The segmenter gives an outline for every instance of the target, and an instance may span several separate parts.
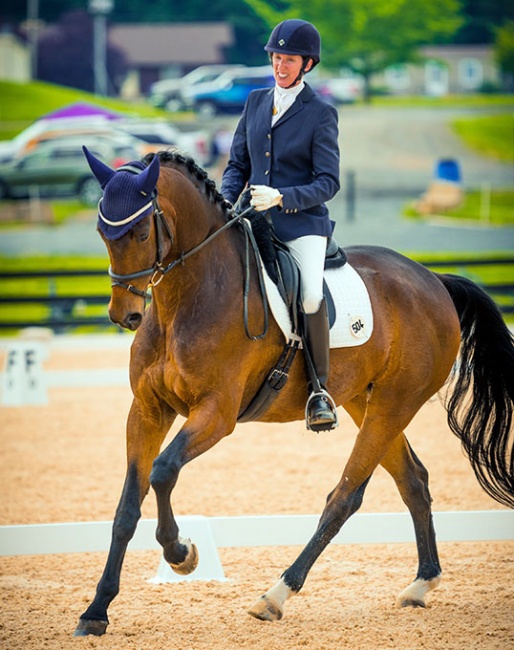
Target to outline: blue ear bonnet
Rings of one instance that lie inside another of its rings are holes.
[[[153,200],[156,195],[156,185],[159,175],[159,160],[156,155],[148,167],[139,161],[132,162],[121,167],[116,171],[107,166],[84,147],[82,148],[91,169],[103,190],[103,196],[99,203],[98,226],[103,235],[109,240],[115,240],[121,238],[136,224],[151,213],[154,209]]]

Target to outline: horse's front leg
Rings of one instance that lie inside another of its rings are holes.
[[[133,536],[141,514],[141,505],[149,489],[149,477],[153,460],[158,454],[162,443],[177,414],[166,408],[152,411],[153,417],[142,417],[139,403],[134,399],[127,422],[127,470],[123,489],[116,512],[113,524],[111,543],[105,568],[97,587],[95,598],[87,609],[81,616],[74,636],[103,635],[108,625],[107,609],[119,591],[121,568],[129,541]]]
[[[235,420],[230,422],[220,414],[220,409],[212,405],[208,407],[198,407],[192,412],[182,428],[165,450],[155,459],[150,477],[150,483],[155,492],[158,509],[158,524],[156,534],[157,539],[163,548],[163,556],[175,572],[184,575],[191,573],[196,568],[199,559],[197,548],[190,540],[181,538],[171,505],[171,493],[176,484],[181,468],[186,464],[215,445],[220,440],[231,432],[235,425]]]

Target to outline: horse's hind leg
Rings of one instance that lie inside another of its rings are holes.
[[[314,563],[350,516],[356,512],[361,505],[365,489],[377,465],[381,462],[395,438],[399,435],[408,421],[405,415],[396,417],[382,414],[381,404],[385,402],[375,389],[376,406],[371,409],[365,407],[366,399],[345,406],[357,423],[363,420],[358,436],[341,478],[335,489],[329,494],[316,531],[296,560],[282,575],[278,583],[261,597],[247,613],[262,620],[274,621],[282,617],[284,604],[287,599],[301,590],[309,572]],[[390,408],[395,414],[394,403]],[[366,418],[361,417],[366,410]],[[401,408],[396,411],[401,414]]]
[[[152,421],[148,418],[142,418],[137,402],[134,400],[127,422],[127,470],[123,489],[116,512],[113,524],[111,542],[107,562],[97,588],[95,597],[88,609],[81,615],[74,636],[103,635],[108,625],[107,609],[119,591],[121,568],[129,541],[133,536],[141,514],[140,506],[149,489],[149,477],[153,460],[158,455],[161,444],[175,417],[174,413],[168,412],[156,421]]]
[[[428,472],[410,446],[403,434],[395,439],[381,463],[394,479],[403,500],[409,509],[414,525],[418,554],[418,568],[416,579],[399,596],[397,600],[397,607],[425,607],[425,594],[439,585],[441,574],[431,510],[431,498],[428,486]]]

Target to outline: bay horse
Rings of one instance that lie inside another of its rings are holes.
[[[199,562],[196,545],[180,536],[171,505],[171,495],[183,467],[231,433],[283,350],[285,338],[271,315],[267,328],[255,258],[248,255],[246,230],[206,174],[192,160],[170,152],[159,152],[118,170],[112,170],[86,151],[90,165],[104,192],[99,207],[99,231],[108,249],[112,290],[108,311],[112,321],[136,333],[131,349],[130,376],[133,399],[126,426],[127,464],[126,478],[114,520],[108,558],[93,601],[80,617],[75,636],[103,635],[108,625],[107,609],[119,591],[120,575],[125,553],[141,515],[140,507],[151,486],[155,492],[158,510],[157,537],[166,560],[178,574],[190,574]],[[368,482],[379,463],[391,474],[413,520],[419,562],[415,580],[398,595],[398,606],[425,606],[425,594],[439,584],[441,573],[432,518],[427,472],[405,437],[404,430],[427,400],[446,385],[449,428],[460,438],[480,484],[498,502],[514,508],[514,462],[512,420],[514,400],[514,339],[494,302],[474,283],[458,276],[438,274],[393,251],[382,247],[352,246],[346,249],[347,258],[367,285],[375,318],[372,336],[361,347],[331,349],[330,394],[349,413],[359,430],[341,477],[328,496],[316,530],[309,542],[272,588],[257,600],[248,613],[261,620],[276,621],[283,616],[285,600],[300,591],[312,566],[349,517],[359,509]],[[308,381],[301,352],[292,363],[287,384],[258,422],[285,422],[303,420]],[[178,413],[186,420],[166,449],[162,444]],[[145,300],[151,285],[151,304]]]

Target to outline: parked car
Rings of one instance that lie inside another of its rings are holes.
[[[142,140],[145,153],[173,147],[186,155],[193,157],[198,164],[204,165],[208,162],[210,147],[210,136],[205,130],[194,129],[190,130],[180,129],[175,125],[163,120],[144,120],[135,119],[116,122],[116,128],[126,132]]]
[[[66,137],[84,136],[82,137],[97,136],[104,137],[109,140],[117,139],[118,144],[121,138],[126,145],[140,150],[140,156],[144,153],[142,141],[127,133],[117,129],[114,122],[101,117],[89,117],[49,119],[42,119],[35,122],[21,132],[12,140],[0,142],[0,162],[6,162],[29,152],[35,147],[45,141]]]
[[[239,113],[243,108],[247,98],[252,90],[261,88],[272,87],[275,83],[270,65],[261,67],[248,67],[241,70],[228,71],[219,76],[213,83],[198,84],[184,91],[183,95],[187,106],[192,108],[200,115],[206,119],[220,113]]]
[[[150,89],[149,101],[155,106],[167,109],[171,111],[181,110],[184,106],[181,91],[194,85],[213,81],[223,73],[228,70],[244,67],[244,66],[233,64],[219,64],[214,65],[206,65],[198,67],[182,77],[171,79],[165,79],[154,83]]]
[[[363,84],[361,79],[357,77],[340,77],[342,78],[317,79],[313,85],[316,91],[323,97],[335,105],[353,103],[361,97],[362,93]]]
[[[82,150],[83,143],[97,156],[114,169],[124,163],[140,158],[139,152],[132,147],[122,143],[109,142],[102,138],[79,136],[52,140],[39,144],[28,153],[0,165],[0,200],[8,198],[25,198],[35,194],[41,197],[52,197],[69,195],[76,196],[86,205],[96,205],[101,196],[101,190],[96,179],[92,175]]]

